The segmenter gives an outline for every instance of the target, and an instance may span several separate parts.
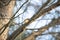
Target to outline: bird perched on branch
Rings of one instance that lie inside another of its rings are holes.
[[[27,19],[24,20],[24,23],[27,23],[31,20],[27,18]]]

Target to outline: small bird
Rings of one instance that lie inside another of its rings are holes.
[[[24,23],[27,23],[31,20],[27,18],[27,19],[24,20]]]

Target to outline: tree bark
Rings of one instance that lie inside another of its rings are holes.
[[[11,1],[8,5],[4,6],[0,7],[0,29],[6,24],[8,23],[10,19],[8,18],[11,18],[13,9],[15,2],[16,1]],[[9,26],[0,36],[0,40],[6,40],[6,39],[8,35]],[[1,3],[0,5],[1,6]],[[1,32],[1,31],[0,30],[0,32]]]

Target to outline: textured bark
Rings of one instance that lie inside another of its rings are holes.
[[[16,1],[11,1],[8,5],[0,7],[0,30],[3,26],[3,25],[7,24],[9,21],[8,17],[9,18],[11,18],[13,9],[15,2]],[[8,35],[8,29],[10,28],[7,28],[0,36],[0,40],[6,40],[6,39]],[[1,5],[0,4],[0,6],[1,6]]]

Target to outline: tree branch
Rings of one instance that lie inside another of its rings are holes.
[[[23,31],[26,27],[27,26],[32,22],[38,18],[39,17],[45,14],[47,14],[45,13],[53,9],[53,8],[57,8],[55,7],[60,6],[60,0],[58,0],[58,2],[45,9],[43,9],[39,11],[34,15],[33,15],[31,19],[27,19],[30,20],[28,22],[23,24],[16,30],[11,34],[13,35],[11,35],[6,39],[9,40],[14,40],[22,31],[23,33]],[[52,25],[52,24],[51,23],[51,25]]]
[[[42,27],[36,32],[34,32],[26,38],[23,40],[29,40],[27,39],[31,40],[31,39],[36,37],[40,35],[45,31],[49,29],[50,27],[54,27],[57,23],[58,25],[58,21],[60,23],[59,19],[60,21],[60,16],[58,19],[54,19],[47,25]]]
[[[28,0],[21,5],[21,6],[12,17],[11,17],[9,22],[0,29],[0,35],[4,32],[7,27],[10,26],[11,21],[13,20],[15,16],[18,12],[23,6],[24,4],[28,2]],[[3,30],[2,31],[2,29],[3,29]]]

